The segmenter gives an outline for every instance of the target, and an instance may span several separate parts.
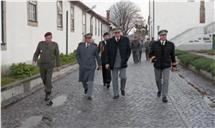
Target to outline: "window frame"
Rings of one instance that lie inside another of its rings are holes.
[[[70,30],[71,32],[75,32],[75,7],[71,2],[70,4]]]
[[[62,0],[58,0],[56,3],[57,10],[56,8],[57,12],[57,26],[58,30],[63,30],[63,1]],[[61,18],[61,22],[59,25],[59,21]],[[61,7],[61,11],[59,8],[59,7],[60,5]],[[59,2],[59,5],[58,4]],[[60,4],[61,2],[61,5]]]
[[[86,17],[87,19],[86,15],[87,17],[86,12],[82,11],[82,34],[85,35],[86,33],[87,26],[87,22]]]
[[[28,0],[27,3],[27,21],[29,26],[37,27],[38,25],[38,2],[35,0]]]

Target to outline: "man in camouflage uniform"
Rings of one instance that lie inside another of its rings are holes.
[[[60,66],[59,50],[58,45],[56,42],[52,41],[52,34],[51,32],[47,32],[44,36],[45,37],[45,41],[40,41],[34,54],[33,59],[33,64],[37,64],[35,63],[38,62],[38,65],[40,69],[40,73],[43,83],[45,87],[45,101],[49,101],[52,89],[52,79],[53,69],[56,65],[58,67]],[[38,60],[37,62],[39,54],[40,56],[39,62]],[[58,68],[57,69],[58,71]]]

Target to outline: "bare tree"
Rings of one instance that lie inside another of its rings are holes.
[[[136,24],[140,22],[144,22],[143,16],[142,18],[140,15],[140,10],[135,3],[128,1],[120,1],[111,6],[110,9],[111,20],[122,29],[123,33],[123,34],[127,35],[135,26]]]

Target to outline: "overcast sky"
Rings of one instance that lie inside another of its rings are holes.
[[[112,5],[117,2],[122,1],[120,0],[80,0],[84,3],[90,7],[93,7],[91,6],[96,5],[96,8],[94,9],[93,10],[99,14],[106,17],[106,10],[108,10],[111,6]],[[130,0],[130,1],[135,3],[141,10],[141,14],[144,18],[147,21],[149,9],[148,8],[148,2],[150,1],[146,0]]]

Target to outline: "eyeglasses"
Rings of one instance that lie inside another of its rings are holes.
[[[85,39],[91,39],[93,37],[85,37]]]

